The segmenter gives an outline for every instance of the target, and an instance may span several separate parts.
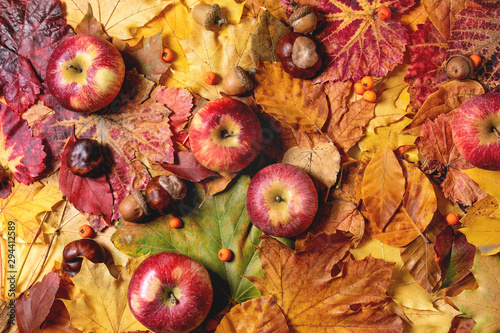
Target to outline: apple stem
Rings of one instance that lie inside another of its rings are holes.
[[[71,64],[69,64],[66,69],[71,69],[75,70],[79,73],[82,73],[83,69],[79,66],[78,67]]]
[[[178,299],[175,296],[173,292],[169,292],[169,294],[168,294],[171,304],[174,305],[178,303]]]
[[[275,198],[275,200],[279,203],[285,202],[284,201],[281,197],[277,195]]]
[[[497,141],[498,139],[500,142],[500,133],[498,129],[494,127],[492,127],[491,131],[494,132],[497,137]]]
[[[233,135],[235,133],[232,131],[222,130],[221,133],[222,138],[224,139],[229,137]]]

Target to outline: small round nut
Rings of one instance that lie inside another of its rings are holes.
[[[78,139],[73,143],[72,143],[66,155],[66,162],[69,169],[75,175],[82,177],[91,177],[97,175],[102,169],[104,162],[104,158],[99,143],[93,139]]]
[[[185,198],[187,190],[186,184],[181,179],[174,175],[166,176],[160,175],[152,178],[147,184],[145,198],[149,207],[163,215],[173,212],[176,208],[175,204],[181,201]]]
[[[474,68],[472,61],[469,57],[467,57],[460,55],[454,55],[449,58],[446,64],[446,71],[448,75],[451,79],[460,80],[464,80],[468,78],[472,75]]]
[[[120,214],[125,221],[130,222],[138,222],[144,218],[152,213],[150,208],[147,203],[144,196],[141,192],[137,190],[133,190],[130,195],[124,198],[120,204],[118,209]]]
[[[299,7],[297,6],[292,14],[289,18],[289,22],[295,32],[306,34],[310,34],[316,29],[318,20],[316,15],[314,11],[310,5],[306,5]]]
[[[234,96],[239,96],[245,94],[245,93],[254,89],[254,83],[252,78],[249,73],[239,66],[235,66],[223,79],[222,86],[224,91],[227,95]]]
[[[211,5],[202,3],[204,4],[199,4],[194,7],[192,13],[193,18],[197,23],[201,25],[207,30],[211,30],[215,25],[219,26],[219,27],[228,22],[228,20],[224,18],[220,18],[220,5],[216,4]]]

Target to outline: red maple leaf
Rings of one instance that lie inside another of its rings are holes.
[[[16,111],[22,113],[36,100],[36,96],[40,93],[42,86],[39,78],[44,79],[46,66],[52,52],[59,42],[73,34],[73,30],[66,24],[60,0],[37,1],[33,0],[5,0],[0,2],[0,91],[3,91],[7,104]]]

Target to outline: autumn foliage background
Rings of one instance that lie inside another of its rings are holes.
[[[7,172],[0,189],[1,250],[1,330],[10,331],[81,332],[121,332],[146,330],[133,318],[126,301],[127,284],[135,268],[146,256],[159,251],[177,251],[199,260],[212,274],[215,302],[208,319],[197,331],[206,332],[209,318],[220,322],[216,332],[252,331],[293,332],[496,332],[500,331],[500,257],[499,172],[480,170],[465,162],[454,146],[450,130],[454,110],[473,96],[498,91],[499,73],[500,4],[496,1],[438,0],[377,0],[373,1],[305,0],[296,3],[311,5],[319,17],[319,24],[313,35],[321,44],[324,66],[320,74],[312,80],[293,79],[283,71],[274,51],[279,38],[287,31],[292,6],[288,0],[217,1],[230,23],[209,32],[194,22],[189,12],[197,2],[174,0],[83,0],[67,1],[5,0],[0,3],[0,90],[4,98],[0,108],[0,165]],[[189,152],[189,120],[202,103],[224,96],[221,86],[222,77],[236,64],[247,70],[256,67],[254,92],[239,98],[257,111],[263,127],[264,145],[259,158],[239,174],[217,174],[202,167]],[[90,33],[110,40],[122,53],[128,69],[122,91],[111,105],[94,114],[79,114],[60,108],[44,86],[46,64],[56,44],[76,33]],[[299,166],[315,179],[321,202],[317,217],[308,231],[294,240],[277,240],[262,234],[249,222],[245,206],[246,189],[253,174],[267,164],[282,161]],[[184,228],[172,229],[168,225],[169,216],[157,216],[146,223],[134,224],[121,220],[116,207],[134,189],[143,190],[151,176],[173,173],[186,180],[190,187],[188,199],[180,208]],[[98,232],[96,240],[105,246],[110,256],[106,264],[94,264],[84,259],[82,271],[70,280],[59,275],[64,245],[78,238],[78,226],[89,222]],[[66,146],[76,138],[95,138],[106,148],[110,170],[99,178],[79,178],[69,172],[64,162]],[[483,61],[469,80],[451,81],[443,68],[447,58],[454,54],[479,54]],[[353,84],[367,74],[375,78],[376,103],[368,103],[353,92]],[[390,6],[393,16],[388,22],[377,19],[376,12],[381,5]],[[216,256],[221,247],[232,249],[235,259],[224,264]],[[203,74],[210,69],[218,75],[217,85],[203,83]],[[457,226],[449,226],[443,217],[454,211],[462,218]],[[175,51],[174,61],[166,64],[161,57],[164,46]],[[9,272],[16,272],[15,298],[9,297]],[[15,304],[17,325],[9,325],[9,304]],[[8,241],[8,230],[15,223],[16,242]]]

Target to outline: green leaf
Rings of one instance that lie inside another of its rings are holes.
[[[242,175],[227,192],[205,198],[200,207],[199,199],[204,197],[204,190],[196,183],[197,198],[189,198],[188,202],[192,202],[195,208],[186,216],[182,217],[183,227],[175,230],[169,226],[170,215],[160,217],[151,222],[142,224],[135,224],[123,222],[118,223],[116,232],[112,237],[112,241],[119,250],[129,255],[135,256],[166,251],[185,254],[201,262],[211,273],[215,297],[222,297],[224,302],[240,302],[260,296],[260,294],[250,281],[241,276],[262,275],[260,262],[254,245],[259,243],[260,232],[249,220],[246,208],[246,195],[250,178]],[[230,249],[234,255],[230,262],[223,262],[218,259],[218,251],[223,247]]]

